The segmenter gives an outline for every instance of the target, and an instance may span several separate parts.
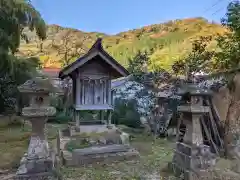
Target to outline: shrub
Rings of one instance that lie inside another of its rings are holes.
[[[115,102],[115,109],[113,113],[112,119],[115,124],[122,124],[128,126],[128,127],[139,128],[141,124],[140,119],[140,115],[137,110],[137,102],[138,101],[134,100],[116,99]]]
[[[81,149],[85,148],[90,147],[90,145],[87,141],[83,139],[84,140],[73,140],[67,143],[65,147],[66,150],[70,152],[71,152],[76,149]]]
[[[55,115],[57,116],[51,117],[48,119],[48,122],[55,123],[63,124],[67,123],[72,120],[72,117],[65,115],[65,113],[61,112],[60,112]]]

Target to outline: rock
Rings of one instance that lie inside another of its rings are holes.
[[[122,141],[120,135],[121,133],[117,131],[115,130],[117,129],[110,129],[107,133],[103,135],[103,137],[106,141],[106,144],[122,144]]]
[[[232,161],[232,167],[231,168],[234,172],[239,173],[240,173],[240,160],[238,159],[236,159]]]
[[[124,144],[129,145],[130,144],[129,139],[129,134],[124,132],[123,131],[120,135],[120,137],[123,145]]]
[[[107,143],[106,139],[104,137],[100,137],[98,140],[99,144],[104,145],[108,144]]]

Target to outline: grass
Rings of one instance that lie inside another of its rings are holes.
[[[169,174],[164,170],[169,162],[171,161],[172,157],[172,153],[173,143],[163,139],[158,139],[154,140],[152,137],[143,135],[141,133],[137,133],[130,130],[130,128],[128,128],[124,131],[128,131],[133,137],[131,145],[139,151],[140,155],[140,159],[126,162],[121,162],[108,165],[96,165],[88,167],[82,168],[72,168],[66,167],[62,168],[63,179],[70,180],[80,179],[91,180],[103,180],[101,179],[112,180],[120,179],[129,180],[140,179],[146,176],[150,176],[151,174],[155,174],[159,175],[160,180],[160,174],[164,176],[169,176]]]
[[[123,179],[130,180],[139,179],[145,176],[148,176],[152,174],[158,174],[159,176],[164,173],[163,171],[167,165],[167,164],[172,158],[172,147],[170,143],[164,140],[157,140],[154,142],[152,138],[148,137],[144,137],[141,135],[137,135],[133,141],[132,146],[136,148],[140,153],[140,158],[141,159],[127,162],[121,162],[113,164],[102,166],[98,165],[90,167],[80,168],[63,168],[62,171],[64,179],[76,179],[80,178],[87,180],[100,180],[105,179],[110,180]],[[163,174],[166,175],[168,174]]]
[[[0,169],[10,169],[18,167],[19,163],[20,160],[26,149],[27,148],[30,135],[30,127],[26,125],[25,129],[20,126],[13,126],[9,125],[9,118],[5,117],[1,117],[0,122],[0,157],[1,161],[0,165]]]
[[[29,139],[31,134],[31,126],[27,123],[23,126],[19,123],[18,125],[10,124],[9,123],[9,118],[7,117],[0,117],[0,160],[1,158],[0,165],[0,169],[6,169],[10,170],[13,169],[18,168],[20,160],[26,151],[29,143]],[[47,135],[51,146],[53,140],[54,142],[57,134],[57,129],[61,127],[61,125],[47,125]]]
[[[147,137],[135,132],[133,134],[134,138],[132,144],[140,153],[141,155],[140,159],[136,161],[122,162],[110,165],[89,167],[81,168],[74,168],[62,167],[61,171],[63,175],[63,180],[73,180],[81,178],[87,180],[104,179],[108,180],[111,179],[115,180],[121,177],[123,179],[139,179],[140,176],[143,176],[149,173],[160,173],[161,169],[165,167],[168,161],[170,161],[172,157],[172,148],[171,143],[161,139],[154,141],[151,137]],[[20,127],[13,127],[6,124],[1,123],[0,126],[0,169],[16,170],[19,165],[20,160],[23,155],[27,150],[31,128],[28,124],[24,128]],[[53,125],[48,123],[47,130],[48,138],[51,145],[56,137],[58,129],[63,127],[59,124]],[[8,121],[6,118],[4,121]],[[127,131],[130,132],[129,128]]]
[[[175,178],[170,174],[166,168],[168,164],[172,159],[174,143],[164,139],[154,139],[132,129],[121,126],[121,130],[128,132],[132,136],[131,145],[139,151],[140,155],[139,160],[126,161],[107,165],[99,165],[97,164],[93,166],[77,168],[61,167],[61,173],[64,180],[76,180],[80,179],[89,180],[137,180],[144,179],[152,175],[156,175],[158,179],[164,178],[174,180]],[[23,128],[20,126],[11,126],[7,123],[2,123],[10,120],[7,119],[3,120],[0,117],[0,170],[9,170],[14,172],[19,165],[20,159],[27,150],[31,128],[28,124]],[[57,134],[57,130],[66,125],[59,124],[47,124],[47,132],[50,145],[54,145],[55,139]],[[217,168],[220,169],[218,175],[224,172],[229,173],[229,169],[231,169],[231,162],[227,160],[222,160],[217,163]],[[228,177],[232,174],[227,174]],[[218,179],[222,180],[222,178]]]

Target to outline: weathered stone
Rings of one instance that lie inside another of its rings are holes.
[[[129,139],[129,134],[124,132],[121,132],[120,136],[122,143],[122,144],[129,145],[130,144]]]
[[[121,145],[116,144],[112,145],[108,145],[100,147],[92,147],[81,149],[77,149],[73,151],[73,157],[81,155],[79,156],[82,156],[96,154],[113,153],[121,152],[125,152],[129,150],[130,148],[130,146],[126,145]]]
[[[19,91],[26,93],[30,96],[31,100],[30,102],[30,106],[23,108],[22,115],[26,118],[31,122],[32,126],[32,135],[30,141],[29,148],[28,146],[28,151],[24,156],[21,161],[15,179],[22,180],[34,180],[47,179],[45,180],[56,179],[54,173],[56,165],[57,160],[54,154],[50,151],[48,143],[44,133],[45,123],[48,116],[53,116],[56,112],[56,108],[49,106],[50,103],[49,98],[49,94],[54,87],[49,83],[48,79],[44,78],[37,78],[28,81],[19,87]]]
[[[18,175],[23,174],[31,174],[44,172],[48,172],[50,168],[51,170],[54,165],[53,162],[51,158],[46,158],[44,159],[32,160],[26,159],[21,161],[21,164],[19,168],[17,173]]]
[[[85,137],[81,136],[82,133],[77,133],[74,130],[74,136],[68,137],[58,136],[59,140],[58,139],[59,145],[59,154],[62,159],[62,163],[66,166],[81,166],[90,164],[94,165],[95,164],[104,163],[102,164],[111,163],[116,161],[129,160],[134,159],[139,157],[139,153],[133,149],[129,145],[129,135],[120,131],[114,126],[113,126],[105,132],[99,134],[99,136],[95,136],[91,137],[91,133],[86,135]],[[65,150],[65,144],[73,140],[77,140],[76,143],[80,139],[85,140],[89,143],[90,147],[81,149],[75,149],[72,153]],[[125,145],[122,143],[124,141]],[[80,126],[81,128],[84,126]]]
[[[96,154],[81,155],[75,156],[72,157],[72,163],[70,163],[74,166],[82,166],[84,165],[100,163],[101,164],[107,164],[118,161],[131,160],[138,158],[139,158],[139,154],[136,150],[132,149],[127,150],[129,151],[115,152],[108,152]]]
[[[197,176],[201,177],[208,170],[215,165],[216,161],[216,156],[210,152],[210,147],[203,144],[203,136],[201,123],[200,119],[203,113],[209,112],[209,107],[203,105],[203,101],[201,96],[209,96],[209,92],[202,92],[196,89],[194,91],[192,86],[189,91],[185,94],[183,99],[186,101],[186,105],[179,106],[178,111],[182,113],[181,123],[185,124],[186,128],[185,134],[182,142],[176,142],[176,148],[172,162],[170,165],[171,168],[174,172],[176,176],[182,176],[186,180],[195,180]]]
[[[13,178],[15,180],[56,180],[56,177],[53,172],[45,172],[43,173],[39,173],[24,175],[18,175]]]

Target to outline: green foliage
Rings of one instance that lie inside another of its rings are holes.
[[[6,52],[10,51],[14,53],[16,52],[20,44],[20,39],[23,38],[27,41],[27,35],[23,33],[23,28],[28,27],[31,31],[36,30],[36,34],[42,39],[46,39],[46,29],[45,24],[39,13],[28,1],[24,0],[0,0],[0,31],[1,51],[3,50]]]
[[[66,116],[64,112],[59,112],[56,114],[57,115],[48,119],[48,122],[61,124],[65,124],[71,121],[73,119],[71,117],[67,116]]]
[[[210,59],[211,60],[214,54],[214,52],[207,51],[206,49],[209,44],[212,40],[212,36],[208,36],[202,37],[202,36],[198,39],[193,41],[192,44],[192,51],[184,58],[177,61],[173,64],[172,68],[175,74],[181,74],[190,75],[190,73],[194,72],[198,72],[202,70],[206,72],[207,70],[208,72],[212,70],[210,65],[211,63]]]
[[[228,6],[226,15],[222,20],[223,25],[230,29],[231,31],[217,38],[217,46],[219,47],[220,51],[216,53],[216,65],[215,65],[218,70],[230,70],[234,69],[239,68],[240,58],[239,60],[240,54],[239,50],[240,48],[240,1],[231,2]]]
[[[51,106],[54,106],[56,108],[57,112],[62,112],[64,109],[63,98],[58,96],[54,94],[54,95],[51,96],[50,101]]]
[[[230,3],[229,4],[227,10],[226,16],[222,20],[222,24],[231,31],[226,31],[226,32],[215,37],[211,36],[202,36],[198,39],[192,42],[192,49],[190,53],[185,57],[179,60],[172,65],[173,71],[177,74],[189,74],[192,72],[197,72],[201,70],[208,72],[214,72],[230,70],[234,69],[239,68],[240,60],[239,61],[240,53],[240,17],[240,1],[235,1]],[[208,49],[209,44],[211,43],[213,38],[215,38],[216,44],[216,48],[212,51]]]
[[[115,124],[120,124],[125,125],[129,127],[139,128],[141,124],[140,119],[140,115],[137,110],[137,104],[136,100],[130,100],[120,99],[120,98],[115,100],[115,106],[114,111],[112,117],[112,119]]]
[[[76,149],[80,149],[90,147],[90,146],[89,142],[85,139],[80,139],[82,140],[77,139],[76,140],[72,140],[66,144],[66,145],[65,149],[69,151],[70,152],[71,152]]]
[[[147,71],[147,67],[149,59],[148,53],[146,51],[143,53],[140,51],[138,51],[136,55],[131,59],[129,59],[129,65],[128,70],[130,73],[137,74],[141,74]]]
[[[42,40],[46,38],[46,27],[44,22],[40,15],[28,1],[24,0],[0,0],[0,43],[0,83],[0,112],[6,111],[6,109],[10,109],[14,110],[14,107],[16,103],[16,98],[18,94],[17,87],[18,85],[23,83],[30,78],[32,74],[39,66],[39,62],[38,58],[18,58],[13,55],[18,51],[20,43],[21,38],[28,42],[27,35],[23,32],[24,28],[29,28],[30,32],[35,30],[38,37]]]
[[[16,99],[19,95],[19,93],[17,89],[17,86],[23,83],[32,76],[35,71],[37,66],[39,66],[38,62],[39,62],[37,58],[22,59],[14,57],[9,55],[8,58],[12,58],[10,59],[12,60],[7,62],[11,62],[13,71],[13,73],[8,72],[10,71],[7,67],[7,65],[5,69],[2,68],[0,79],[0,91],[1,95],[0,96],[0,112],[3,112],[9,108],[14,110],[16,103]]]

